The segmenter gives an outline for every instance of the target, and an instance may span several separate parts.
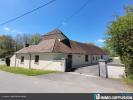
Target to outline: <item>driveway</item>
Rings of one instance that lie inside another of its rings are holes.
[[[99,74],[99,70],[98,65],[91,65],[89,66],[81,67],[75,70],[74,72],[82,74],[91,75],[98,76]]]
[[[68,73],[59,73],[46,75],[34,76],[31,77],[22,75],[14,74],[6,72],[0,71],[0,93],[82,93],[99,92],[131,92],[131,87],[122,82],[115,80],[106,79],[93,76],[86,76],[78,74],[74,72]]]

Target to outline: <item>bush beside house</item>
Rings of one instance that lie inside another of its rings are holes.
[[[131,7],[126,9],[128,9],[127,11],[129,11],[123,16],[117,17],[116,20],[111,23],[108,28],[107,34],[107,38],[106,42],[113,50],[114,51],[119,55],[122,62],[125,66],[126,70],[126,74],[129,79],[133,79],[133,40],[132,42],[133,38],[133,10],[128,10],[132,8]]]

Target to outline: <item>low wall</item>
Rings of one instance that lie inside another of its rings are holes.
[[[109,79],[110,78],[122,78],[122,76],[125,76],[125,67],[118,65],[107,65],[107,70]]]

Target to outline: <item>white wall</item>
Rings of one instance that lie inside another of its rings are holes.
[[[10,66],[15,66],[15,59],[16,55],[13,55],[10,59]]]
[[[64,60],[61,60],[62,57],[63,59],[63,55],[59,54],[59,56],[57,59],[57,54],[53,53],[45,53],[41,54],[32,54],[32,55],[31,59],[32,57],[31,64],[32,68],[37,69],[43,69],[52,70],[65,71],[65,69]],[[35,60],[35,55],[39,55],[39,62],[37,63],[36,64],[34,58]]]
[[[18,54],[16,61],[16,66],[18,67],[29,68],[30,66],[28,65],[32,65],[31,66],[31,68],[35,69],[39,69],[54,70],[61,71],[65,71],[65,60],[61,60],[61,58],[64,56],[60,54],[59,53],[60,57],[58,57],[58,60],[55,60],[56,57],[57,59],[57,54],[51,53],[40,53],[38,54],[32,54],[31,56],[31,63],[30,60],[29,61],[30,57],[28,54]],[[11,66],[15,66],[15,57],[14,55],[11,59]],[[37,63],[35,63],[35,55],[39,55],[39,62]],[[21,56],[24,56],[24,63],[21,63]]]
[[[111,78],[122,78],[122,76],[125,76],[125,67],[117,66],[113,66],[109,65],[107,66],[108,70],[108,77]]]
[[[72,65],[74,68],[84,64],[84,59],[85,61],[84,55],[78,54],[72,54]]]
[[[107,61],[109,57],[108,55],[103,55],[103,59],[105,59]]]
[[[17,55],[16,60],[16,66],[22,67],[25,68],[29,68],[29,62],[30,56],[27,54],[19,54],[21,55]],[[22,64],[21,61],[21,56],[24,56],[24,62]]]
[[[85,59],[85,55],[81,54],[72,54],[72,61],[73,59],[72,64],[73,68],[77,67],[81,67],[81,65],[89,65],[98,63],[98,58],[102,56],[101,55],[88,55],[88,60],[86,63]],[[94,56],[94,60],[93,61],[93,56]],[[97,56],[97,61],[96,59]]]
[[[68,55],[69,54],[57,53],[39,53],[35,54],[35,53],[31,55],[31,63],[30,62],[29,60],[30,58],[29,54],[18,54],[16,61],[16,66],[21,67],[28,68],[30,67],[30,63],[31,64],[31,68],[37,69],[41,69],[54,70],[65,71],[65,60],[62,60],[62,58],[66,59]],[[86,63],[85,59],[85,55],[81,54],[72,54],[72,67],[74,68],[78,67],[82,67],[82,65],[89,65],[98,63],[98,58],[101,58],[101,55],[92,55],[88,55],[88,60]],[[11,59],[11,66],[15,66],[15,57],[14,55]],[[39,55],[39,63],[35,63],[35,55]],[[21,63],[21,56],[24,56],[24,63]],[[94,60],[93,61],[93,56],[94,56]],[[107,57],[105,56],[104,56],[105,58]],[[97,61],[96,59],[97,56]]]

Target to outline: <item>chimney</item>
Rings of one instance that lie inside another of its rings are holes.
[[[29,47],[29,43],[28,45],[26,42],[25,47]]]

